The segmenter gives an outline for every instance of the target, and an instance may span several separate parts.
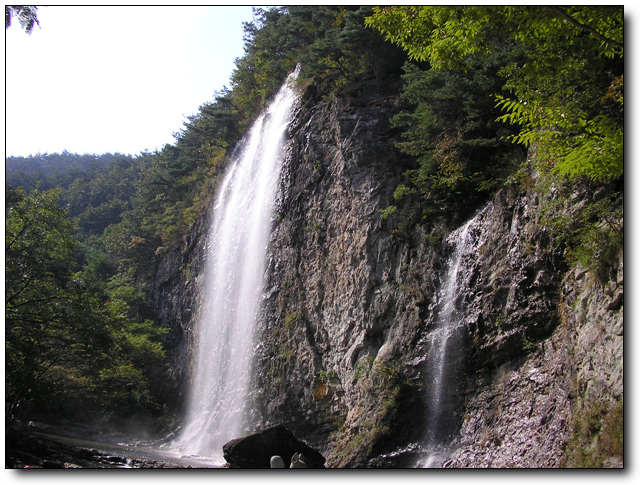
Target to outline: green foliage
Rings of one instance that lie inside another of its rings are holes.
[[[374,358],[370,356],[366,356],[358,360],[354,374],[354,379],[356,382],[359,381],[368,375],[374,363]]]
[[[426,221],[436,216],[446,216],[453,222],[463,219],[503,183],[522,158],[521,150],[502,139],[510,132],[494,119],[500,114],[493,105],[492,96],[500,89],[501,80],[495,73],[510,57],[517,56],[517,52],[506,52],[500,55],[471,57],[466,60],[469,69],[463,72],[424,70],[408,62],[405,67],[402,111],[390,120],[393,126],[402,129],[402,140],[396,144],[401,151],[416,160],[416,166],[405,173],[405,182],[397,187],[394,193],[395,205],[401,211],[388,210],[383,216],[395,214],[399,234],[411,234],[413,225]]]
[[[326,383],[332,380],[337,378],[337,373],[332,369],[328,371],[323,370],[318,372],[315,381]]]
[[[9,157],[5,158],[6,184],[15,187],[22,187],[27,191],[37,188],[44,190],[55,188],[69,189],[70,184],[81,185],[91,180],[101,172],[106,166],[117,158],[131,160],[131,157],[118,154],[74,154],[64,151],[60,153],[31,155],[27,157]]]
[[[390,73],[397,73],[405,58],[401,51],[385,42],[381,35],[364,27],[364,18],[373,11],[368,6],[317,6],[296,5],[269,9],[254,9],[255,21],[245,24],[245,56],[237,61],[232,77],[232,99],[248,120],[254,119],[291,71],[299,64],[303,69],[298,81],[301,85],[312,79],[317,87],[328,92],[343,87],[354,79],[372,77],[383,78]]]
[[[74,318],[82,304],[78,297],[74,276],[73,253],[77,244],[72,238],[72,225],[66,217],[66,212],[56,204],[58,190],[47,192],[34,191],[28,195],[22,190],[8,190],[6,202],[5,265],[6,290],[5,299],[5,337],[7,397],[13,412],[8,413],[10,419],[29,396],[43,392],[48,385],[41,377],[49,368],[68,358],[65,343],[70,341],[76,333]]]
[[[624,421],[623,400],[621,399],[614,403],[592,403],[580,409],[574,409],[572,417],[572,436],[568,443],[566,451],[562,461],[564,467],[581,468],[603,468],[605,461],[609,458],[623,459],[624,453]]]
[[[286,315],[283,322],[285,328],[289,330],[291,329],[300,322],[302,317],[301,316],[298,312],[291,312]]]
[[[45,191],[33,190],[28,194],[22,189],[8,189],[6,201],[5,265],[6,271],[5,320],[6,394],[8,404],[7,425],[28,409],[60,414],[69,413],[77,415],[78,408],[116,409],[124,413],[155,406],[149,392],[150,374],[164,356],[159,338],[164,334],[149,321],[138,324],[131,318],[128,304],[123,300],[107,300],[98,279],[87,278],[79,269],[75,256],[79,244],[73,235],[75,227],[67,215],[68,211],[58,204],[59,189]],[[125,369],[130,378],[125,390],[140,397],[133,400],[116,393],[112,385],[114,375],[122,375]]]
[[[136,322],[129,317],[129,308],[126,302],[119,300],[111,300],[104,305],[108,316],[113,344],[108,357],[108,364],[99,371],[95,390],[98,401],[102,407],[110,412],[124,414],[132,409],[141,408],[153,408],[157,406],[149,389],[150,375],[157,366],[161,365],[165,354],[161,343],[162,337],[166,334],[167,329],[157,327],[151,320],[146,320],[141,323]]]
[[[315,39],[301,54],[299,61],[303,66],[305,76],[316,78],[316,82],[325,82],[339,86],[363,76],[373,75],[379,78],[390,72],[396,73],[405,58],[399,51],[388,47],[380,35],[364,27],[364,19],[373,12],[369,6],[345,6],[343,7],[326,7],[320,11],[317,7],[289,7],[289,12],[293,20],[309,18],[314,27]]]
[[[404,392],[409,385],[403,371],[392,362],[377,360],[371,356],[365,356],[358,360],[354,375],[354,380],[363,391],[363,395],[368,397],[363,404],[364,407],[358,415],[357,423],[352,423],[347,433],[342,430],[329,457],[329,461],[339,467],[348,467],[364,455],[369,455],[382,446],[393,433],[390,423],[397,418]]]
[[[254,8],[255,21],[244,24],[245,38],[245,55],[236,61],[236,68],[232,74],[233,102],[245,115],[247,123],[255,118],[262,110],[269,99],[278,89],[288,74],[294,70],[296,64],[293,55],[296,40],[294,36],[289,34],[288,19],[285,8],[274,8],[267,10]]]
[[[499,36],[522,48],[525,57],[502,68],[500,72],[505,80],[504,88],[510,95],[496,96],[498,106],[508,112],[499,119],[522,127],[521,132],[511,137],[514,142],[535,147],[559,174],[575,177],[584,176],[599,181],[613,180],[623,176],[623,76],[623,8],[618,6],[571,6],[563,7],[495,6],[409,7],[375,7],[373,16],[366,18],[366,24],[381,31],[387,39],[405,48],[412,59],[428,62],[435,69],[467,69],[466,60],[470,55],[496,53],[492,38]]]
[[[381,209],[379,209],[380,216],[383,220],[388,218],[392,216],[397,213],[397,207],[395,206],[389,206],[389,207]]]
[[[211,179],[217,176],[226,159],[227,149],[238,141],[244,114],[233,104],[227,91],[216,97],[215,102],[202,105],[199,114],[189,118],[184,130],[176,134],[176,145],[167,145],[160,151],[146,156],[149,166],[142,174],[137,186],[136,198],[132,203],[132,212],[124,217],[137,220],[136,224],[124,223],[129,228],[136,231],[130,238],[141,238],[147,241],[158,241],[164,249],[173,248],[179,243],[209,199]]]
[[[542,193],[555,192],[556,198],[550,198],[543,208],[541,222],[549,231],[555,242],[563,251],[564,256],[570,265],[579,265],[592,271],[604,281],[608,280],[610,268],[614,267],[624,246],[624,195],[615,184],[606,186],[597,185],[593,187],[588,184],[580,189],[584,202],[578,205],[574,203],[576,189],[565,185],[557,185],[550,181],[541,182],[536,187]]]
[[[538,350],[538,344],[536,344],[536,342],[529,338],[525,337],[523,340],[522,350],[527,353],[532,352]]]
[[[365,19],[365,24],[382,32],[386,39],[401,46],[408,51],[410,59],[417,61],[428,61],[436,68],[455,68],[465,55],[486,52],[480,33],[489,20],[489,10],[481,7],[417,6],[401,7],[374,7],[374,15]]]

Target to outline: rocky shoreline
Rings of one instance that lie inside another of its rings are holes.
[[[196,466],[175,461],[146,458],[134,453],[128,454],[124,448],[120,452],[97,448],[117,448],[107,443],[103,447],[96,443],[97,447],[74,443],[75,438],[45,433],[40,430],[23,429],[12,433],[5,438],[5,469],[58,469],[81,468],[106,469],[115,468],[145,468],[174,469],[197,468]]]

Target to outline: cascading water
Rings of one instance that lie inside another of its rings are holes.
[[[188,400],[185,424],[179,436],[171,446],[182,454],[206,457],[222,464],[222,446],[231,439],[242,436],[246,430],[247,409],[252,355],[255,347],[254,332],[258,318],[264,271],[273,214],[284,157],[284,136],[291,119],[296,101],[296,93],[291,85],[297,74],[297,69],[287,80],[266,112],[259,117],[239,147],[217,192],[208,242],[204,295],[197,328],[197,357]]]
[[[465,329],[465,316],[464,300],[472,291],[470,282],[472,275],[468,263],[477,253],[480,239],[478,234],[489,206],[487,206],[463,225],[449,235],[446,243],[453,248],[438,296],[438,308],[435,327],[429,337],[429,347],[427,363],[429,381],[426,385],[427,393],[427,429],[423,446],[427,451],[427,457],[418,463],[419,467],[429,468],[438,464],[446,455],[446,449],[440,448],[450,431],[452,405],[460,378],[458,374],[461,369],[460,363],[464,357],[463,336]]]

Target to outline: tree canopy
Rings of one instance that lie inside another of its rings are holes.
[[[74,238],[75,224],[67,216],[68,210],[58,204],[60,188],[43,192],[35,189],[30,192],[9,187],[6,194],[5,273],[6,286],[5,303],[6,399],[8,406],[6,416],[8,425],[26,409],[40,409],[45,406],[48,412],[81,414],[73,406],[86,407],[124,414],[142,408],[154,409],[156,405],[150,393],[148,375],[163,357],[163,351],[160,339],[164,331],[148,321],[140,323],[131,318],[127,302],[114,292],[109,295],[83,272],[75,260],[79,242]]]
[[[504,94],[495,94],[496,104],[505,112],[499,119],[520,126],[520,131],[510,139],[529,147],[535,146],[541,157],[559,173],[571,176],[585,176],[598,181],[612,180],[623,176],[623,8],[619,6],[404,6],[400,7],[374,7],[374,14],[365,20],[368,26],[378,29],[389,40],[405,48],[411,59],[428,62],[432,68],[443,70],[465,69],[465,58],[475,54],[488,54],[495,51],[496,34],[523,48],[523,57],[503,67],[499,72],[504,79]]]

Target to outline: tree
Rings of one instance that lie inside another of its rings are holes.
[[[36,24],[39,25],[39,21],[37,17],[37,6],[11,6],[5,5],[5,28],[8,29],[12,24],[12,18],[16,17],[24,30],[30,35]]]
[[[523,47],[525,58],[502,69],[507,96],[496,96],[497,105],[507,112],[500,120],[521,126],[521,131],[511,139],[526,146],[536,146],[538,153],[560,174],[586,177],[599,181],[613,180],[623,176],[623,7],[588,6],[544,7],[518,6],[491,6],[405,7],[374,8],[374,14],[366,19],[366,24],[381,31],[387,39],[403,47],[413,60],[428,61],[434,69],[461,69],[466,56],[491,52],[493,45],[488,41],[491,33],[500,35]]]
[[[76,245],[71,235],[73,228],[64,210],[56,204],[59,189],[46,192],[35,190],[27,195],[22,189],[14,190],[7,188],[6,211],[6,234],[5,245],[6,267],[5,275],[6,283],[5,303],[6,329],[6,379],[7,399],[10,404],[9,416],[12,420],[27,400],[46,392],[47,384],[46,375],[50,370],[68,357],[69,350],[66,344],[75,334],[73,326],[75,321],[70,318],[74,302],[73,255]]]
[[[312,79],[319,91],[339,89],[356,79],[376,78],[381,79],[391,73],[398,75],[406,57],[401,49],[386,42],[380,34],[364,27],[364,19],[373,12],[369,6],[319,6],[295,5],[268,9],[254,9],[255,22],[245,23],[245,56],[236,61],[236,68],[232,75],[233,97],[235,103],[251,120],[263,108],[265,103],[278,89],[288,74],[300,63],[302,69],[298,80],[302,82]]]
[[[464,60],[469,68],[463,71],[424,70],[409,62],[405,65],[404,86],[401,98],[403,102],[401,112],[391,119],[391,125],[402,129],[402,141],[395,143],[401,152],[415,158],[417,167],[405,172],[406,181],[395,190],[394,197],[402,209],[398,227],[400,234],[410,233],[413,223],[438,215],[445,215],[453,224],[467,218],[477,205],[484,202],[499,187],[521,162],[523,149],[503,139],[514,132],[512,128],[496,121],[499,111],[495,107],[491,96],[500,90],[501,80],[496,74],[497,70],[517,54],[504,51],[497,56],[474,55]]]
[[[5,253],[6,257],[5,334],[6,429],[10,429],[14,420],[29,409],[55,413],[66,411],[78,417],[81,409],[109,411],[117,410],[122,415],[142,409],[154,410],[155,404],[149,390],[152,375],[164,356],[160,340],[165,331],[156,327],[149,320],[138,323],[132,319],[127,302],[118,298],[109,299],[100,284],[96,285],[80,271],[75,259],[78,243],[73,236],[75,226],[67,217],[67,210],[58,204],[59,189],[45,191],[33,190],[27,194],[24,190],[7,188]]]

